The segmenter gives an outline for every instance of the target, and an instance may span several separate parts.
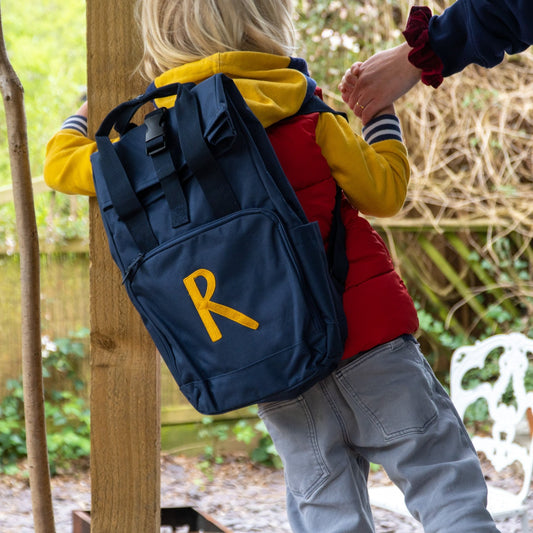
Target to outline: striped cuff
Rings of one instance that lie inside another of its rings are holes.
[[[374,118],[361,129],[365,140],[369,145],[384,140],[397,140],[401,142],[403,141],[401,131],[399,119],[396,115],[388,114],[380,115]]]
[[[86,136],[88,131],[88,122],[86,117],[79,115],[73,115],[66,119],[63,124],[61,129],[71,129],[76,131]]]

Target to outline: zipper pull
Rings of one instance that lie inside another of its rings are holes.
[[[129,280],[131,281],[131,280],[137,271],[144,258],[144,254],[143,253],[139,253],[137,257],[134,260],[128,267],[122,278],[122,284]]]

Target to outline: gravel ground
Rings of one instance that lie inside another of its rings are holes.
[[[284,483],[282,472],[250,464],[244,457],[229,457],[223,465],[215,465],[212,476],[208,476],[196,467],[197,459],[180,456],[163,456],[161,479],[161,507],[193,507],[209,515],[235,533],[291,533],[285,516]],[[0,480],[0,533],[32,533],[31,498],[27,482],[21,478],[2,476]],[[72,521],[71,514],[73,510],[88,510],[90,506],[90,475],[86,472],[80,474],[55,477],[52,482],[56,525],[56,533],[72,533]],[[375,509],[376,533],[423,533],[423,528],[413,520],[402,518],[382,510]],[[516,485],[516,481],[509,475],[501,476],[488,469],[488,478],[495,479],[500,486],[510,488]],[[513,533],[521,531],[518,519],[498,523],[502,533]],[[381,484],[389,482],[383,472],[371,473],[369,484]],[[530,510],[530,525],[533,521],[533,493],[529,500]]]

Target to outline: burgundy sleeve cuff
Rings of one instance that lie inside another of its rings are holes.
[[[429,35],[428,28],[432,13],[428,7],[424,6],[412,6],[404,33],[403,34],[407,42],[412,49],[408,55],[409,61],[417,68],[422,70],[421,81],[425,84],[436,88],[443,82],[443,64],[441,60],[432,49],[429,42]]]

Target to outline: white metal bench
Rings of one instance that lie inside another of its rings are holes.
[[[528,356],[533,357],[533,340],[519,333],[492,336],[469,346],[460,347],[453,353],[450,370],[450,394],[459,414],[463,419],[467,407],[482,397],[487,403],[489,415],[492,421],[491,435],[486,436],[474,435],[472,441],[477,451],[482,453],[498,472],[514,463],[518,463],[522,468],[523,481],[519,491],[515,493],[488,485],[488,509],[495,520],[516,516],[521,516],[523,532],[528,532],[528,522],[526,500],[530,487],[533,463],[533,442],[530,432],[517,438],[517,428],[531,413],[533,406],[533,392],[526,392],[524,382],[529,363]],[[403,495],[395,485],[389,486],[371,487],[369,491],[371,504],[406,516],[410,515],[405,505]],[[499,375],[494,383],[482,382],[473,388],[465,389],[463,379],[468,370],[484,367],[487,357],[491,354],[498,355]],[[514,399],[508,403],[503,403],[502,398],[508,389],[511,382]]]

